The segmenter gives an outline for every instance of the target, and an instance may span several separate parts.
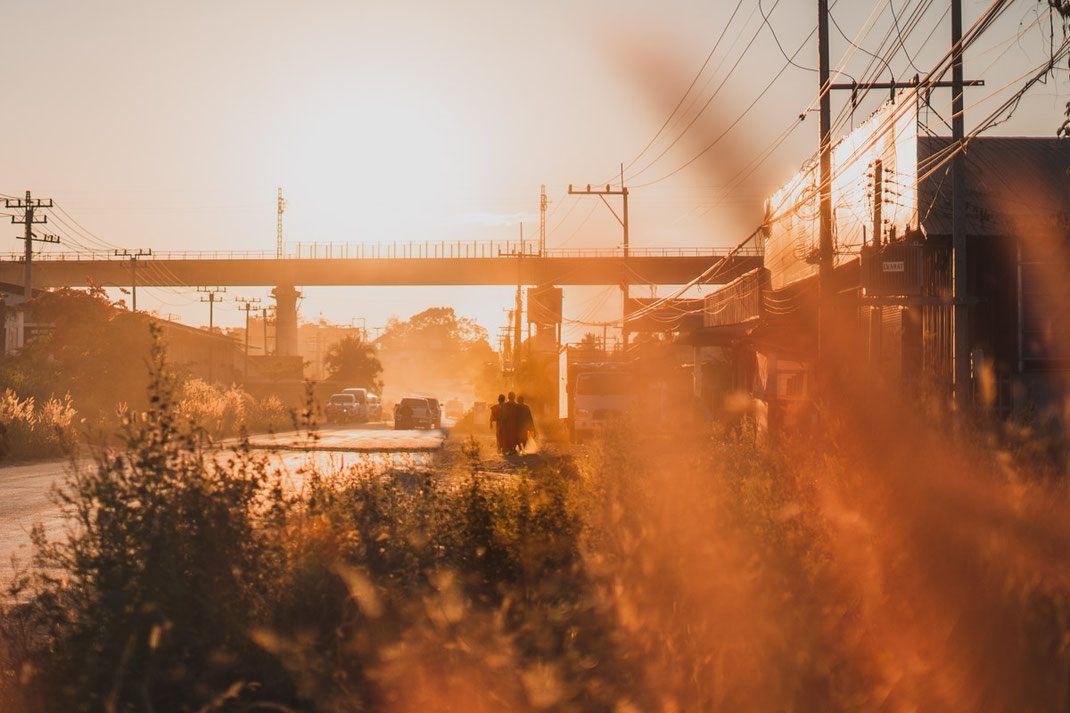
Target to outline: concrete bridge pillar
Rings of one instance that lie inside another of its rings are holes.
[[[297,300],[301,295],[292,285],[279,285],[272,290],[272,296],[276,301],[276,354],[283,356],[299,356],[298,344]]]

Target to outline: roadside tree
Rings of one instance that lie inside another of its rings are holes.
[[[330,347],[324,360],[331,378],[346,383],[347,387],[358,387],[365,388],[377,394],[382,392],[383,383],[380,378],[383,368],[373,345],[356,336],[350,335]]]

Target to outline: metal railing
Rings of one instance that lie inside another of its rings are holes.
[[[380,243],[297,242],[286,245],[281,259],[320,260],[446,259],[498,258],[503,257],[540,257],[537,241],[491,241],[419,241]],[[138,257],[139,261],[164,260],[273,260],[279,257],[272,251],[155,251]],[[722,257],[730,252],[731,248],[696,247],[670,248],[632,247],[628,253],[632,257]],[[112,251],[44,251],[34,254],[34,261],[122,261],[130,258]],[[559,248],[546,250],[541,257],[562,258],[623,257],[623,248]],[[23,252],[0,253],[0,261],[19,262],[24,260]],[[736,253],[742,256],[761,256],[761,248],[744,248]]]

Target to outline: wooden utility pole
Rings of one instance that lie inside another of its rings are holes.
[[[260,298],[251,298],[237,297],[236,300],[240,304],[239,309],[245,312],[246,316],[244,354],[244,381],[248,381],[250,325],[250,312],[257,309],[255,305],[261,302]]]
[[[37,208],[50,208],[54,205],[52,199],[32,199],[31,192],[27,189],[24,200],[16,199],[6,199],[6,208],[15,208],[23,210],[23,215],[21,219],[16,216],[11,216],[11,223],[24,225],[24,234],[19,238],[25,240],[24,265],[24,297],[27,302],[32,298],[32,241],[52,243],[60,243],[59,237],[54,235],[34,235],[32,225],[47,223],[47,216],[36,217],[35,213]]]
[[[203,303],[208,303],[210,312],[209,327],[210,333],[214,328],[214,303],[222,301],[217,295],[227,292],[227,288],[219,286],[215,287],[199,286],[195,290],[200,293],[204,293],[200,300]]]
[[[953,258],[953,377],[955,406],[960,416],[966,413],[971,401],[969,350],[968,274],[966,220],[965,168],[962,151],[964,136],[964,96],[962,42],[962,13],[961,0],[952,0],[951,9],[952,71],[952,138],[954,151],[951,168],[952,178],[952,236]]]
[[[132,305],[132,311],[137,312],[136,296],[137,284],[136,272],[137,268],[137,262],[140,257],[148,256],[152,255],[152,249],[139,249],[135,252],[126,249],[118,250],[114,250],[115,256],[129,258],[131,265],[131,283]]]
[[[818,324],[818,357],[819,369],[827,365],[830,345],[830,333],[833,325],[834,291],[833,287],[834,255],[832,236],[832,220],[831,129],[829,37],[828,18],[828,0],[818,0],[819,98],[819,231],[818,254],[819,266],[818,287],[819,291]]]
[[[226,287],[202,287],[198,286],[195,291],[207,294],[201,297],[201,302],[209,304],[210,315],[209,326],[209,332],[212,340],[214,340],[214,303],[221,301],[216,295],[226,292]],[[209,344],[209,382],[214,382],[214,343],[210,339]]]
[[[574,189],[571,183],[567,191],[571,195],[595,195],[599,197],[622,226],[623,232],[623,255],[621,280],[622,302],[622,317],[621,322],[622,344],[622,352],[627,350],[629,333],[627,321],[629,294],[628,260],[629,256],[629,232],[628,203],[629,189],[623,185],[623,165],[621,166],[621,186],[619,190],[613,190],[610,185],[606,185],[604,190],[600,189],[592,189],[589,183],[585,189]],[[606,199],[606,195],[618,195],[622,197],[622,216],[618,216]]]

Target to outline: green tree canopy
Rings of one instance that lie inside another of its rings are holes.
[[[31,340],[18,354],[0,359],[0,380],[22,396],[33,396],[41,400],[69,393],[80,412],[87,414],[113,410],[119,401],[136,408],[143,403],[147,378],[145,366],[151,343],[148,326],[151,316],[119,309],[98,290],[82,291],[66,288],[44,293],[29,302],[31,318],[43,332]]]
[[[471,319],[457,316],[452,308],[432,307],[406,320],[391,319],[378,343],[392,385],[397,383],[402,390],[414,393],[426,393],[445,394],[462,392],[477,382],[486,365],[496,361],[496,355],[488,342],[487,331]]]
[[[415,315],[405,322],[393,317],[388,323],[380,342],[384,348],[399,349],[417,346],[423,349],[462,351],[483,346],[489,348],[487,331],[471,319],[457,316],[452,308],[442,307],[433,307]]]
[[[381,393],[383,384],[379,377],[382,372],[382,366],[373,346],[359,337],[350,335],[328,348],[325,363],[332,379],[346,382],[347,387],[358,387],[365,388],[375,393]]]

